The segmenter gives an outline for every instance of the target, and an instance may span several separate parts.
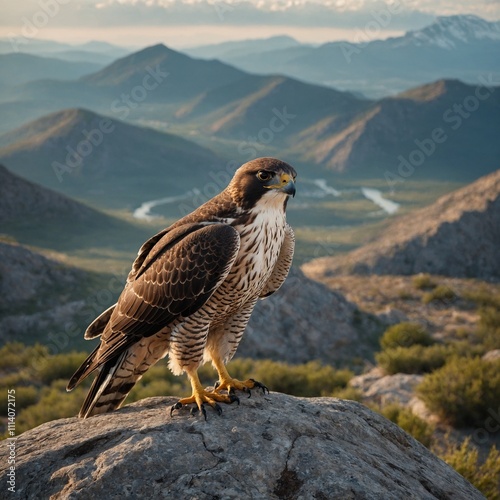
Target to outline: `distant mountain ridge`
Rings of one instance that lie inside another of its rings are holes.
[[[128,222],[102,212],[60,193],[29,181],[15,174],[0,164],[0,235],[12,238],[19,243],[57,251],[70,252],[83,247],[99,248],[108,246],[120,251],[128,251],[135,252],[137,247],[150,235],[151,229],[134,225]]]
[[[475,43],[473,42],[488,40],[500,42],[500,21],[494,22],[490,22],[473,15],[455,15],[451,16],[439,16],[434,23],[419,30],[411,31],[407,32],[402,38],[394,42],[394,44],[413,44],[421,46],[426,45],[434,46],[448,50],[452,50],[464,44]]]
[[[308,160],[339,172],[376,173],[388,179],[397,177],[401,180],[408,176],[445,178],[450,176],[458,180],[472,180],[497,168],[500,155],[500,146],[495,138],[500,134],[500,123],[497,118],[500,110],[500,87],[470,86],[456,80],[440,80],[408,91],[398,95],[371,103],[358,113],[344,120],[331,115],[302,132],[293,140],[292,151],[303,155],[303,159]],[[476,166],[474,172],[469,168],[472,164]]]
[[[208,173],[214,165],[220,165],[221,159],[211,151],[183,138],[151,129],[131,125],[118,120],[105,117],[84,109],[69,109],[45,116],[0,137],[0,159],[17,173],[44,186],[68,194],[98,201],[104,197],[111,206],[127,206],[131,208],[145,201],[143,197],[145,192],[153,199],[179,193],[191,187],[189,178],[184,175],[186,171],[202,180],[209,181]],[[140,193],[136,188],[137,184],[141,186]]]
[[[120,88],[126,92],[131,93],[136,86],[143,86],[146,91],[150,91],[150,100],[155,101],[169,102],[189,98],[216,87],[233,82],[243,77],[245,73],[219,61],[213,61],[197,60],[169,48],[162,44],[157,44],[121,58],[99,71],[82,78],[82,82],[96,87],[112,87],[114,95]],[[147,78],[150,83],[145,83]]]
[[[302,267],[306,275],[314,279],[341,274],[373,274],[410,275],[422,272],[457,277],[472,277],[489,280],[500,280],[500,169],[467,186],[442,197],[430,206],[410,213],[395,219],[376,240],[343,256],[322,258],[311,261]]]
[[[279,73],[315,84],[326,85],[340,89],[360,92],[371,98],[381,98],[438,79],[457,78],[470,83],[476,82],[477,75],[492,73],[498,79],[500,75],[500,22],[490,22],[472,15],[438,17],[434,23],[419,30],[410,31],[400,37],[371,41],[359,40],[359,44],[343,41],[329,42],[317,47],[304,45],[292,46],[268,51],[260,50],[242,56],[205,51],[205,57],[220,57],[223,61],[246,71],[262,74]]]
[[[181,51],[193,57],[210,59],[215,58],[223,60],[245,57],[250,54],[259,53],[301,46],[300,42],[289,36],[283,35],[279,35],[263,39],[253,39],[237,41],[230,41],[214,44],[190,48]]]
[[[267,76],[251,75],[221,62],[194,59],[159,44],[122,58],[99,71],[72,82],[41,80],[5,90],[8,99],[16,100],[17,106],[0,102],[0,110],[6,117],[1,126],[31,114],[39,115],[42,109],[59,109],[64,106],[81,108],[83,102],[92,110],[122,119],[134,120],[171,130],[178,130],[184,138],[191,134],[205,144],[214,144],[226,152],[226,144],[231,144],[242,163],[262,153],[285,156],[297,162],[359,177],[397,175],[402,168],[416,177],[446,178],[452,175],[458,180],[472,180],[497,168],[496,158],[500,156],[498,111],[500,107],[500,94],[494,76],[489,74],[473,86],[456,80],[444,79],[413,88],[395,96],[374,101],[358,98],[353,94],[275,74]],[[158,147],[144,146],[158,141],[160,132],[136,128],[126,132],[122,123],[120,130],[129,137],[124,143],[129,150],[127,155],[122,155],[114,134],[94,151],[92,165],[106,175],[102,156],[111,144],[118,155],[124,156],[124,170],[135,156],[155,156],[155,162],[160,165],[166,160],[157,156]],[[39,139],[31,135],[30,144],[12,144],[35,128],[49,130],[45,121],[35,126],[31,124],[0,137],[0,158],[25,168],[33,161],[27,156],[18,163],[18,155],[30,154],[32,142]],[[84,121],[71,127],[75,135],[62,144],[51,161],[63,164],[61,152],[65,155],[69,144],[73,149],[82,138],[81,129],[89,130]],[[188,147],[184,139],[178,141],[185,153],[182,163],[192,154],[202,154],[199,146]],[[48,181],[41,175],[32,178],[33,172],[27,177],[43,184]],[[66,190],[76,177],[67,176],[69,183],[59,186]],[[477,166],[477,172],[470,169],[471,163]],[[178,151],[170,135],[172,148]],[[431,138],[436,129],[439,137]],[[64,191],[73,196],[77,191]]]
[[[84,75],[98,70],[103,66],[100,64],[85,62],[73,62],[60,60],[55,58],[43,57],[22,53],[13,53],[9,54],[0,55],[0,66],[2,70],[0,74],[0,83],[7,85],[17,85],[32,81],[48,78],[64,80],[71,80],[79,78]]]
[[[33,223],[50,220],[56,220],[62,216],[81,221],[89,220],[97,213],[87,206],[70,199],[54,191],[46,189],[14,174],[4,166],[0,164],[0,223],[5,224],[21,223],[29,219]]]

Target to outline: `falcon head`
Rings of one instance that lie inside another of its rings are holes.
[[[281,204],[285,209],[288,198],[295,195],[295,185],[296,171],[288,164],[280,160],[269,157],[264,157],[253,160],[242,165],[235,173],[227,189],[235,202],[242,208],[246,210],[253,208],[257,203],[261,202],[273,204]]]

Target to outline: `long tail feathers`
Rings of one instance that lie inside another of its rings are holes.
[[[126,397],[137,381],[141,378],[142,374],[136,373],[132,370],[124,368],[129,351],[127,350],[102,365],[97,376],[95,378],[79,413],[79,418],[85,418],[95,415],[112,411],[120,407]]]
[[[77,371],[70,381],[67,389],[70,390],[92,372],[98,370],[95,378],[79,412],[79,417],[84,418],[103,413],[110,412],[120,407],[135,384],[147,370],[166,354],[166,349],[150,351],[147,344],[136,344],[117,354],[100,366],[95,362],[96,349],[87,359]]]
[[[95,360],[99,345],[89,356],[75,373],[68,384],[67,389],[69,392],[90,374],[97,369],[99,370],[96,377],[93,382],[79,413],[79,417],[84,418],[98,414],[112,411],[120,407],[120,406],[136,382],[142,377],[143,372],[137,373],[126,359],[130,353],[128,349],[117,355],[98,367]]]

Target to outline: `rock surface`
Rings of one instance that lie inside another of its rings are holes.
[[[422,375],[407,374],[399,373],[392,375],[385,375],[378,366],[365,374],[354,377],[349,381],[349,385],[357,389],[362,393],[363,401],[367,401],[379,404],[383,406],[392,403],[397,403],[404,406],[408,405],[414,396],[415,388],[423,379]]]
[[[375,341],[387,325],[372,315],[360,311],[354,303],[347,301],[343,294],[330,290],[324,285],[308,278],[297,268],[293,268],[281,289],[271,296],[257,303],[237,352],[239,357],[268,358],[295,363],[304,363],[315,359],[330,363],[341,360],[348,360],[358,356],[365,359],[371,359],[376,345]]]
[[[320,280],[324,277],[345,274],[407,275],[425,273],[459,277],[472,277],[490,280],[500,280],[500,260],[497,255],[500,244],[500,169],[465,187],[440,198],[434,204],[395,219],[374,242],[339,257],[326,257],[309,262],[302,267],[306,275]]]
[[[72,418],[49,422],[19,436],[16,442],[16,498],[59,499],[131,498],[232,499],[412,499],[471,500],[483,498],[479,492],[456,472],[395,425],[356,402],[325,398],[306,399],[272,393],[265,396],[255,394],[249,399],[241,398],[241,405],[224,406],[222,417],[209,409],[206,422],[199,414],[192,415],[184,408],[169,416],[169,407],[175,402],[175,398],[150,398],[125,407],[120,411],[83,420]],[[0,463],[6,464],[8,449],[4,445],[0,449]],[[2,484],[6,482],[6,470],[0,473]]]
[[[56,330],[59,325],[64,325],[73,320],[85,308],[85,301],[74,298],[75,292],[87,278],[86,272],[46,257],[21,245],[12,243],[0,242],[0,295],[2,299],[0,306],[0,341],[5,342],[18,340],[22,338],[38,336],[39,341],[45,340],[47,333]]]

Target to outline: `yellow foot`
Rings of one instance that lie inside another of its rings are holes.
[[[193,404],[197,405],[191,409],[191,414],[195,413],[199,410],[203,415],[206,421],[207,417],[205,407],[206,403],[210,406],[220,415],[222,414],[222,409],[218,403],[219,402],[230,404],[236,401],[239,405],[239,398],[233,394],[221,395],[214,391],[212,392],[203,390],[194,392],[190,397],[180,399],[178,402],[171,407],[171,417],[175,409],[179,409],[186,405]]]
[[[214,392],[219,392],[227,389],[228,394],[230,395],[234,394],[235,390],[239,390],[249,394],[248,398],[251,397],[251,389],[261,389],[264,394],[269,393],[269,389],[263,384],[253,379],[249,379],[245,381],[241,381],[232,378],[228,378],[221,381],[216,382]]]

